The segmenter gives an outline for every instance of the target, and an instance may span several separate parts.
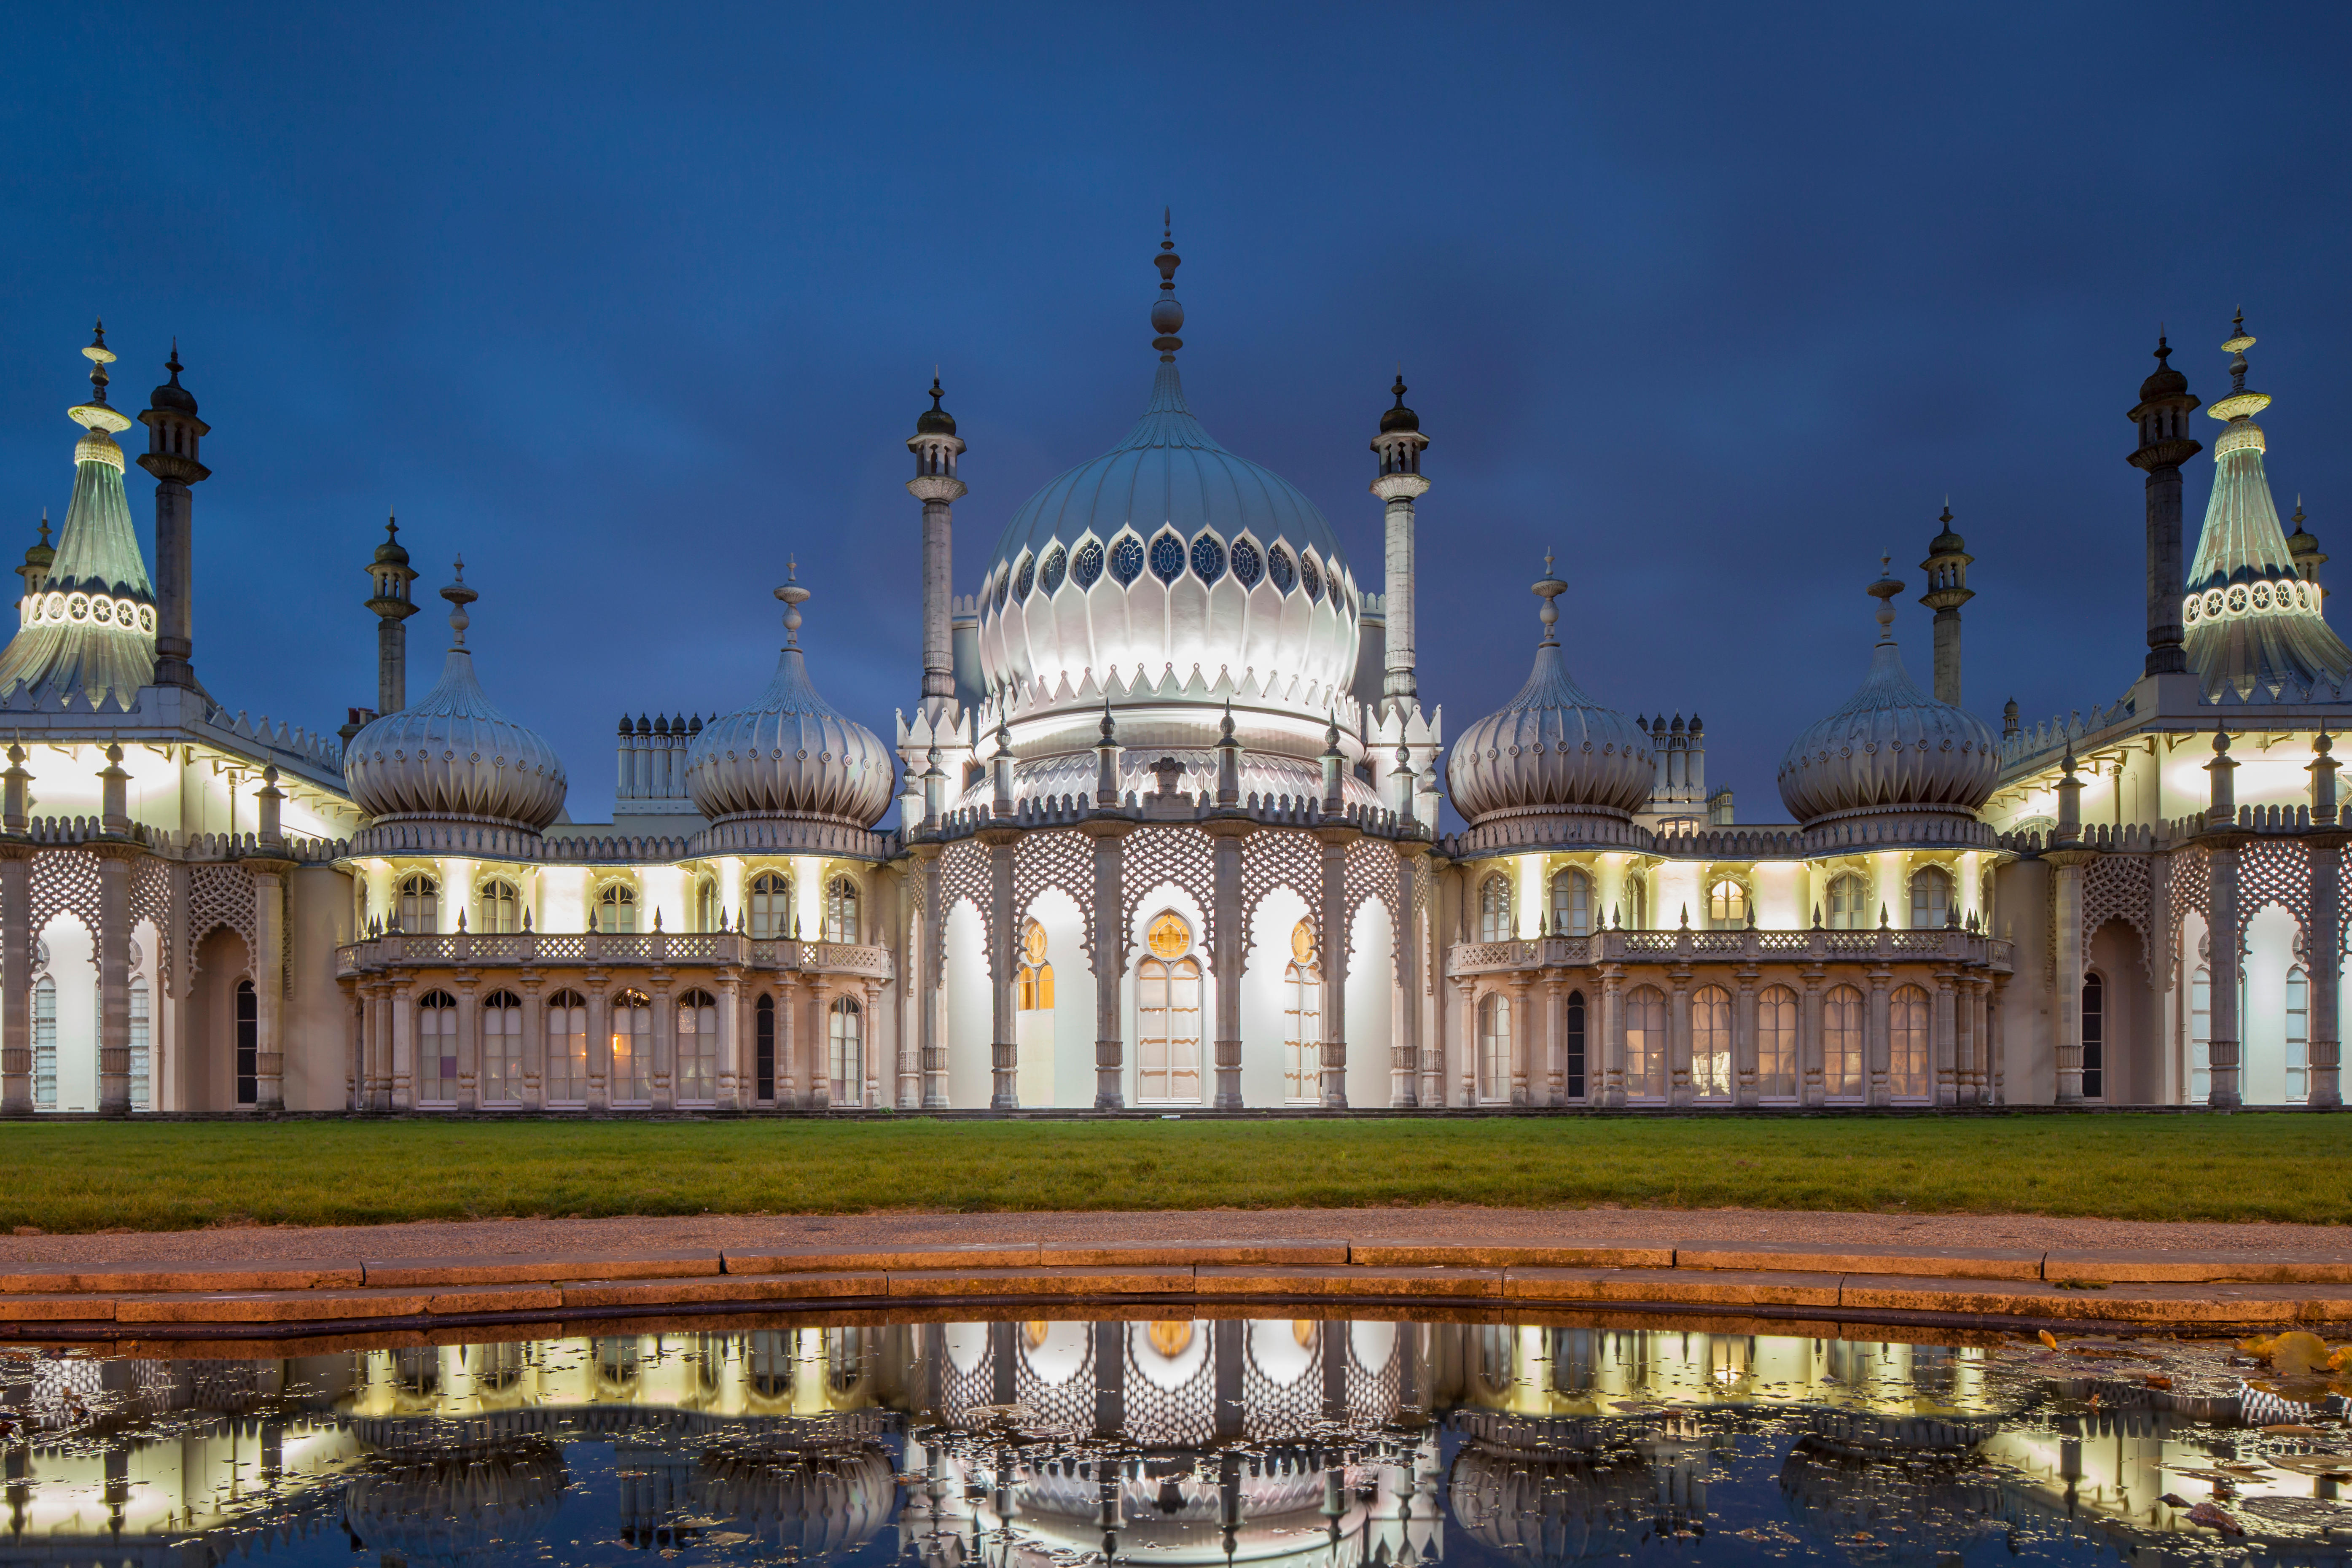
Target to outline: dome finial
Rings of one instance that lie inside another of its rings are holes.
[[[1155,301],[1150,317],[1156,335],[1151,345],[1160,350],[1163,362],[1172,361],[1175,352],[1183,345],[1178,334],[1185,321],[1182,305],[1175,299],[1173,279],[1181,260],[1172,244],[1172,209],[1163,209],[1163,241],[1153,261],[1161,277],[1160,299]]]
[[[94,363],[89,377],[94,389],[92,402],[101,405],[106,405],[109,378],[105,366],[116,360],[117,355],[107,348],[104,342],[102,317],[96,321],[93,344],[82,350],[84,355]]]
[[[1891,628],[1895,614],[1892,600],[1904,590],[1904,583],[1892,577],[1888,568],[1891,563],[1891,554],[1882,553],[1882,572],[1879,579],[1868,585],[1867,592],[1881,602],[1875,616],[1881,628],[1880,644],[1892,646],[1893,642]]]
[[[786,631],[786,648],[797,648],[797,634],[803,622],[798,606],[812,597],[811,591],[796,583],[796,558],[788,557],[787,582],[774,590],[774,596],[784,603],[786,606],[783,622]]]
[[[478,598],[478,593],[464,584],[462,576],[463,565],[462,556],[454,562],[455,580],[440,591],[440,595],[454,605],[449,619],[454,635],[453,651],[465,649],[465,631],[471,623],[465,606]]]
[[[1567,591],[1568,584],[1553,574],[1553,553],[1546,551],[1544,576],[1533,584],[1531,591],[1541,597],[1543,602],[1539,613],[1544,629],[1539,647],[1557,647],[1556,625],[1559,615],[1556,601],[1558,596]]]

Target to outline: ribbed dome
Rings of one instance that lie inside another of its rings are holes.
[[[1785,754],[1779,774],[1779,790],[1787,807],[1802,826],[1861,816],[1939,812],[1972,816],[1991,795],[2000,767],[1996,736],[1984,721],[1919,689],[1907,675],[1891,633],[1891,597],[1903,584],[1883,575],[1869,590],[1883,600],[1879,616],[1882,630],[1866,679],[1844,705],[1801,733]]]
[[[1567,584],[1549,574],[1533,589],[1545,599],[1541,614],[1546,629],[1528,680],[1504,709],[1466,726],[1447,760],[1447,784],[1454,807],[1474,827],[1489,819],[1560,813],[1592,813],[1626,818],[1649,802],[1657,775],[1649,737],[1633,719],[1596,703],[1570,676],[1552,628],[1559,614],[1555,599]]]
[[[867,828],[888,808],[895,779],[890,752],[875,733],[840,713],[820,696],[810,682],[797,638],[801,619],[798,608],[809,591],[790,581],[776,595],[786,602],[787,641],[770,685],[751,705],[705,724],[689,750],[686,782],[698,810],[714,821],[747,816],[815,817]]]
[[[354,734],[344,752],[344,776],[353,801],[378,823],[422,818],[469,822],[538,831],[560,815],[565,797],[565,776],[559,758],[537,733],[509,720],[489,701],[477,679],[471,655],[461,641],[468,620],[463,606],[477,596],[458,580],[442,593],[456,607],[450,618],[457,641],[449,650],[439,681],[424,699],[402,711],[378,718]]]

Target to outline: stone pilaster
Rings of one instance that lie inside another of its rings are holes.
[[[257,1011],[256,1111],[269,1114],[284,1109],[286,965],[288,934],[285,879],[295,862],[268,858],[248,858],[243,862],[250,876],[255,901],[255,927],[259,951],[254,957]]]
[[[946,914],[941,905],[943,896],[940,846],[935,843],[918,843],[913,848],[922,883],[923,900],[919,962],[918,967],[918,1041],[920,1109],[945,1109],[947,1105],[946,1044],[940,1010]]]
[[[1666,1087],[1669,1106],[1686,1108],[1695,1102],[1693,1047],[1690,1011],[1692,970],[1680,963],[1669,969],[1667,1071]]]
[[[1428,851],[1419,846],[1403,846],[1398,855],[1399,906],[1403,914],[1394,939],[1397,943],[1397,994],[1391,1008],[1391,1107],[1411,1109],[1419,1103],[1419,1061],[1422,1037],[1421,980],[1423,949],[1422,933],[1427,913],[1421,906],[1416,861]]]
[[[1323,1041],[1320,1079],[1321,1106],[1339,1110],[1348,1107],[1345,1081],[1348,1050],[1345,1006],[1350,922],[1345,879],[1347,847],[1360,836],[1357,828],[1328,825],[1315,830],[1321,846],[1319,900],[1319,958],[1323,981],[1322,1011]]]
[[[11,837],[0,839],[0,1115],[29,1115],[33,1110],[31,1011],[33,963],[38,933],[31,930],[30,877],[34,850],[28,842]]]
[[[1825,1004],[1826,969],[1815,963],[1802,971],[1801,1017],[1800,1034],[1800,1101],[1805,1108],[1819,1108],[1825,1103],[1826,1095],[1823,1029]]]
[[[2242,1106],[2240,984],[2242,937],[2239,887],[2239,853],[2242,841],[2233,834],[2209,837],[2210,912],[2210,1090],[2208,1103],[2215,1109],[2233,1109]]]
[[[1018,1109],[1017,973],[1021,910],[1017,908],[1013,868],[1019,832],[1008,827],[990,827],[979,836],[989,850],[992,892],[988,934],[992,1020],[992,1088],[990,1109],[1002,1111]]]
[[[1733,1096],[1735,1107],[1754,1107],[1759,1101],[1758,983],[1760,972],[1752,964],[1744,964],[1735,973],[1736,989],[1734,995]]]
[[[1530,1055],[1538,1037],[1530,1006],[1530,988],[1533,976],[1523,971],[1514,974],[1508,983],[1512,1013],[1512,1037],[1509,1065],[1509,1100],[1514,1109],[1524,1109],[1532,1104]]]
[[[99,1110],[101,1115],[121,1116],[129,1113],[129,950],[130,946],[129,883],[131,863],[141,851],[130,843],[98,841],[89,845],[99,859],[99,929],[96,938],[99,992]],[[265,995],[271,974],[257,962],[256,989]]]
[[[2346,835],[2316,832],[2305,841],[2310,859],[2310,911],[2305,945],[2310,974],[2308,1105],[2315,1107],[2340,1107],[2340,1022],[2338,999],[2342,963],[2342,865]]]
[[[2047,853],[2044,858],[2053,864],[2053,932],[2055,955],[2055,992],[2053,1009],[2056,1073],[2055,1098],[2058,1104],[2080,1104],[2083,1099],[2081,999],[2085,969],[2082,920],[2083,867],[2096,858],[2095,850],[2063,849]]]
[[[1889,1027],[1893,971],[1882,961],[1866,970],[1869,984],[1866,999],[1865,1048],[1867,1103],[1873,1107],[1885,1107],[1890,1101],[1889,1083],[1891,1038]],[[1882,932],[1882,951],[1885,940]]]
[[[1593,1071],[1591,1042],[1588,1041],[1589,1100],[1614,1110],[1625,1104],[1625,1050],[1623,1008],[1623,967],[1618,963],[1605,963],[1601,966],[1601,992],[1600,1046],[1601,1070],[1596,1076]],[[1590,1079],[1598,1076],[1601,1086],[1598,1094],[1590,1093]]]
[[[1544,970],[1542,976],[1545,987],[1545,1012],[1546,1070],[1541,1104],[1555,1108],[1567,1105],[1566,1064],[1567,1037],[1565,972],[1558,969]]]
[[[1202,826],[1212,837],[1214,940],[1212,959],[1214,970],[1213,1088],[1213,1106],[1219,1110],[1241,1110],[1244,1104],[1242,1090],[1241,994],[1247,934],[1243,926],[1241,883],[1242,844],[1251,828],[1245,818],[1212,816]]]

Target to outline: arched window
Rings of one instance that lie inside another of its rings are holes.
[[[1290,958],[1284,976],[1286,1052],[1286,1100],[1292,1104],[1312,1104],[1320,1102],[1321,1024],[1322,984],[1315,929],[1311,920],[1299,920],[1291,933]]]
[[[677,999],[676,1021],[677,1098],[680,1104],[709,1104],[717,1100],[719,1047],[718,1007],[710,994],[697,989],[686,992]]]
[[[480,885],[478,897],[478,918],[474,929],[485,934],[509,934],[520,931],[521,901],[518,889],[510,882],[501,879],[491,879]]]
[[[419,1103],[454,1103],[457,1097],[458,1065],[456,999],[446,992],[436,990],[425,993],[416,1003],[415,1015],[417,1079],[415,1093]]]
[[[607,884],[598,893],[595,912],[597,931],[607,934],[629,934],[637,931],[635,890],[625,884]]]
[[[1580,989],[1569,993],[1566,1006],[1566,1094],[1570,1100],[1582,1101],[1589,1098],[1587,1072],[1587,1010],[1585,998]]]
[[[706,878],[698,881],[696,891],[696,931],[709,933],[724,930],[718,889],[715,880]]]
[[[257,994],[251,979],[240,979],[235,996],[236,1018],[236,1102],[243,1106],[258,1103],[258,1016]]]
[[[131,1108],[135,1111],[152,1110],[151,1020],[150,993],[144,975],[133,974],[129,981],[129,1064]]]
[[[846,996],[835,999],[829,1009],[830,1102],[835,1108],[861,1108],[865,1102],[865,1083],[862,1010],[858,1002]]]
[[[772,1103],[776,1098],[776,1006],[772,996],[762,994],[756,1001],[754,1010],[755,1041],[755,1100]]]
[[[484,1106],[520,1104],[523,1088],[522,1039],[522,1006],[520,997],[509,991],[499,990],[483,998],[479,1017],[480,1052],[481,1061],[479,1100]]]
[[[585,999],[576,992],[562,989],[551,995],[546,1004],[545,1028],[546,1037],[545,1101],[553,1106],[577,1106],[586,1102],[588,1080],[588,1016]]]
[[[1927,866],[1915,872],[1910,882],[1910,928],[1916,930],[1940,930],[1947,925],[1955,908],[1951,874],[1938,867]]]
[[[1722,877],[1712,882],[1708,890],[1706,906],[1708,927],[1717,930],[1742,930],[1748,924],[1749,899],[1745,886],[1735,878]]]
[[[1626,1092],[1632,1098],[1662,1100],[1666,1095],[1668,1063],[1666,1009],[1664,995],[1654,986],[1643,985],[1627,994],[1625,1005]]]
[[[1055,1006],[1055,982],[1053,966],[1048,960],[1048,937],[1042,923],[1033,919],[1024,921],[1022,939],[1022,962],[1016,975],[1016,1002],[1020,1011],[1051,1011]]]
[[[1832,876],[1828,888],[1827,910],[1829,929],[1847,931],[1871,929],[1874,923],[1868,910],[1868,887],[1864,879],[1856,872],[1845,871]]]
[[[397,918],[399,929],[406,934],[428,934],[437,931],[438,882],[433,876],[413,872],[399,882],[397,891]]]
[[[1766,988],[1758,997],[1757,1028],[1758,1041],[1758,1092],[1760,1099],[1793,1100],[1797,1095],[1799,1003],[1795,993],[1786,986],[1776,985]]]
[[[2105,1037],[2104,978],[2094,973],[2085,974],[2081,991],[2081,1049],[2082,1093],[2086,1100],[2104,1099]],[[2300,970],[2294,970],[2289,975],[2289,1049],[2291,1061],[2295,1042],[2294,1009]]]
[[[1192,937],[1189,926],[1172,911],[1157,916],[1147,929],[1147,954],[1138,970],[1139,1044],[1138,1059],[1138,1101],[1197,1104],[1201,1097],[1202,969],[1191,953]]]
[[[1822,1042],[1824,1093],[1830,1100],[1861,1100],[1864,1092],[1864,1002],[1861,993],[1852,986],[1841,985],[1831,990],[1823,1000]]]
[[[774,872],[761,872],[752,878],[750,893],[750,933],[754,940],[778,940],[787,937],[790,931],[792,892],[790,879]]]
[[[1510,998],[1501,994],[1491,992],[1479,1000],[1477,1014],[1478,1047],[1476,1091],[1480,1101],[1486,1103],[1507,1102],[1511,1089],[1512,1017]]]
[[[1889,1003],[1888,1044],[1888,1092],[1891,1099],[1917,1100],[1929,1098],[1932,1085],[1932,1056],[1929,997],[1923,988],[1906,984],[1894,991]]]
[[[860,894],[856,879],[845,875],[837,875],[828,880],[822,940],[835,943],[853,944],[861,941]]]
[[[1512,915],[1511,888],[1507,879],[1500,873],[1492,873],[1480,883],[1478,903],[1479,917],[1478,934],[1481,942],[1499,942],[1512,940],[1516,933]]]
[[[1592,885],[1591,877],[1582,868],[1571,867],[1557,872],[1550,882],[1550,930],[1554,935],[1584,936],[1591,932]]]
[[[35,984],[33,994],[33,1039],[34,1103],[37,1109],[55,1110],[58,1100],[57,1067],[57,1003],[55,977],[44,974]]]
[[[1720,986],[1706,985],[1691,994],[1691,1077],[1696,1096],[1702,1100],[1728,1100],[1733,1091],[1731,996]]]
[[[1627,930],[1649,930],[1646,885],[1639,873],[1628,873],[1625,881],[1625,903]]]
[[[2288,1103],[2303,1103],[2308,1099],[2309,1040],[2309,981],[2305,971],[2298,965],[2288,970],[2285,989],[2285,1098]],[[2090,1079],[2088,985],[2096,976],[2086,978],[2085,1033],[2085,1097],[2091,1096]]]
[[[1993,931],[1995,879],[1992,872],[1987,871],[1981,876],[1978,916],[1979,928],[1990,934]]]
[[[650,997],[632,988],[617,994],[612,1000],[609,1034],[611,1051],[611,1098],[614,1104],[645,1105],[650,1103],[653,1064],[653,1016]]]
[[[2201,965],[2194,971],[2190,985],[2190,1002],[2189,1024],[2189,1103],[2206,1104],[2210,1099],[2210,969]]]

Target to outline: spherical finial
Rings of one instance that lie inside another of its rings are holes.
[[[2218,718],[2212,750],[2218,755],[2224,755],[2230,751],[2230,739],[2226,729],[2222,727],[2221,721]]]
[[[1548,551],[1545,557],[1545,575],[1531,585],[1531,591],[1542,598],[1539,615],[1544,629],[1540,646],[1557,646],[1556,626],[1559,614],[1556,602],[1559,595],[1566,592],[1569,585],[1553,574],[1553,554]]]
[[[465,606],[478,598],[478,593],[464,584],[462,579],[463,563],[461,556],[454,562],[455,580],[440,591],[440,595],[453,605],[450,622],[455,637],[455,647],[464,647],[464,633],[471,622]]]
[[[1233,742],[1235,734],[1235,727],[1230,696],[1225,703],[1220,724],[1220,732],[1221,743],[1229,743]]]
[[[2333,745],[2332,736],[2326,728],[2323,720],[2323,727],[2313,742],[2315,751],[2322,757],[2326,757],[2332,752]]]
[[[1891,626],[1895,615],[1892,599],[1903,591],[1904,584],[1892,576],[1888,570],[1891,561],[1891,554],[1882,554],[1882,572],[1879,579],[1868,585],[1866,591],[1881,602],[1875,616],[1881,628],[1881,642],[1892,642]]]
[[[1172,217],[1170,212],[1163,211],[1163,241],[1153,261],[1160,275],[1160,298],[1154,302],[1150,318],[1156,335],[1152,345],[1160,352],[1163,359],[1171,359],[1182,345],[1178,334],[1184,322],[1183,306],[1173,296],[1173,279],[1182,258],[1176,254],[1172,242]]]
[[[774,590],[774,595],[787,606],[782,620],[787,634],[786,647],[797,647],[797,632],[803,624],[799,606],[812,596],[811,591],[796,583],[796,559],[788,557],[788,570],[787,582]]]

